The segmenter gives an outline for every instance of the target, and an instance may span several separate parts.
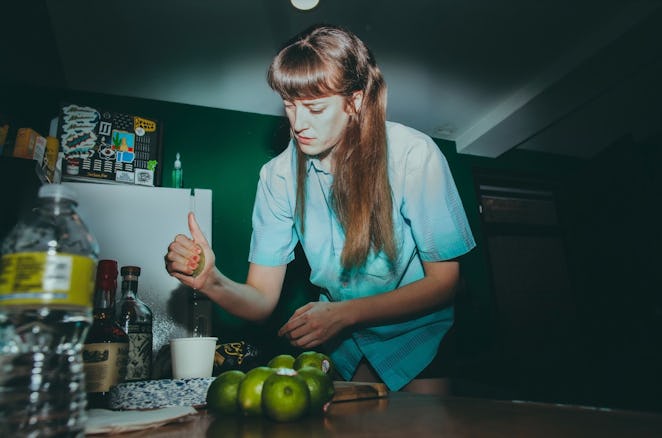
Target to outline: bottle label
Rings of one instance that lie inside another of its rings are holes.
[[[127,369],[128,347],[128,343],[92,343],[90,344],[85,344],[83,350],[83,356],[86,392],[93,393],[108,392],[112,386],[122,382],[125,380]]]
[[[129,327],[129,356],[126,379],[127,381],[142,380],[146,380],[151,378],[152,359],[152,333],[132,333]]]
[[[48,254],[44,252],[23,252],[3,255],[0,261],[0,305],[9,305],[54,304],[58,305],[92,307],[95,277],[96,263],[92,258],[80,255],[57,253],[59,254]]]

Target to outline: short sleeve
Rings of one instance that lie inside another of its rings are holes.
[[[294,259],[294,249],[298,241],[294,225],[293,209],[289,191],[293,184],[288,179],[288,175],[278,171],[277,163],[273,160],[262,167],[258,184],[252,218],[252,232],[249,259],[252,263],[269,266],[278,266],[287,264]]]
[[[464,254],[473,248],[475,244],[462,203],[446,159],[432,139],[426,138],[424,142],[421,138],[407,152],[404,174],[402,213],[411,226],[411,231],[422,260],[427,261],[437,261],[448,260]]]

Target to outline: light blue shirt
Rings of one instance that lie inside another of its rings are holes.
[[[296,145],[291,141],[288,148],[261,168],[253,214],[253,230],[249,259],[252,263],[270,266],[285,265],[293,260],[295,247],[300,241],[311,269],[310,282],[328,291],[319,296],[321,301],[339,301],[374,295],[392,290],[423,278],[423,261],[442,261],[455,258],[468,252],[475,244],[462,204],[445,157],[430,137],[418,131],[396,123],[387,122],[388,168],[393,201],[394,233],[398,247],[398,259],[391,265],[383,253],[370,255],[364,266],[350,276],[344,275],[340,260],[344,242],[344,233],[331,207],[330,192],[333,176],[317,158],[307,160],[306,208],[304,234],[295,213],[296,195]],[[453,307],[449,306],[415,319],[393,324],[362,328],[329,344],[331,358],[344,379],[350,380],[361,358],[365,357],[391,390],[398,390],[419,374],[434,358],[441,340],[453,323],[454,316]]]

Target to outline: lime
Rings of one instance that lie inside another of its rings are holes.
[[[273,368],[288,368],[293,369],[294,362],[295,360],[294,356],[287,354],[281,354],[274,357],[268,362],[267,366]]]
[[[330,358],[324,354],[319,352],[313,351],[305,351],[298,355],[294,362],[294,369],[297,370],[305,366],[309,366],[320,369],[322,371],[326,374],[333,375],[334,369],[333,364]]]
[[[239,370],[228,370],[217,376],[212,382],[207,391],[206,399],[208,409],[213,413],[224,414],[229,415],[239,413],[238,398],[238,390],[240,383],[245,378],[245,373]]]
[[[297,370],[298,375],[305,381],[308,387],[310,396],[310,412],[314,414],[321,413],[323,408],[326,403],[332,400],[335,391],[332,378],[316,367],[305,366]]]
[[[290,369],[281,368],[271,375],[265,380],[262,392],[262,408],[267,417],[275,421],[282,422],[287,422],[296,420],[302,417],[309,411],[310,405],[310,396],[307,384],[294,370]]]
[[[238,387],[238,400],[240,411],[247,415],[261,415],[262,412],[261,405],[262,390],[265,380],[276,371],[272,368],[263,366],[259,366],[248,371]]]

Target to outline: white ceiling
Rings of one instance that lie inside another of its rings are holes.
[[[266,114],[283,115],[280,101],[266,85],[264,72],[280,44],[312,23],[323,22],[345,25],[369,43],[389,85],[389,119],[408,124],[436,137],[455,141],[459,152],[494,157],[514,147],[589,158],[624,134],[642,138],[660,131],[662,92],[662,2],[651,0],[323,0],[310,12],[296,11],[287,0],[124,0],[102,1],[80,0],[45,0],[66,85],[70,88]]]

